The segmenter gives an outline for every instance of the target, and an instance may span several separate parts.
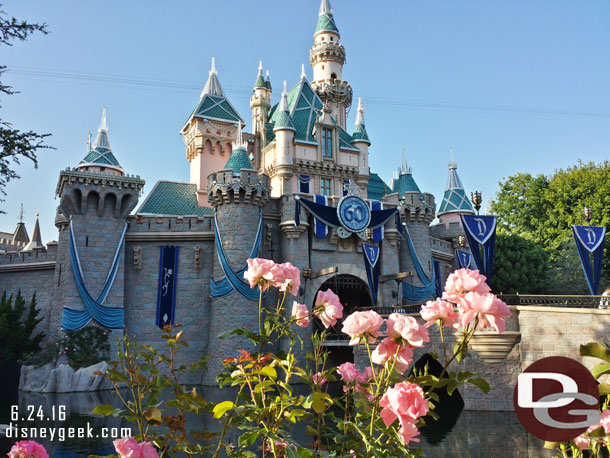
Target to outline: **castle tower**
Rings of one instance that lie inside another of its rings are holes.
[[[364,118],[364,108],[361,97],[358,101],[358,108],[354,131],[351,141],[352,145],[359,149],[360,153],[359,158],[359,173],[357,181],[357,184],[363,189],[367,188],[369,179],[369,167],[368,160],[370,141],[366,130]]]
[[[267,143],[267,124],[269,120],[269,111],[271,107],[271,85],[269,81],[268,71],[266,82],[263,76],[263,71],[262,62],[259,63],[258,75],[254,85],[252,97],[250,99],[250,107],[252,111],[252,132],[254,136],[255,166],[258,170],[260,166],[260,153]]]
[[[190,165],[190,182],[197,184],[198,205],[210,207],[207,198],[208,177],[210,173],[222,169],[232,151],[232,144],[237,138],[238,123],[246,124],[225,95],[219,81],[214,58],[212,58],[212,64],[208,79],[200,97],[199,102],[180,132],[183,138],[186,148],[186,155]]]
[[[24,247],[23,251],[31,251],[37,249],[44,249],[45,247],[42,241],[39,223],[39,214],[36,214],[36,219],[33,233],[32,238],[28,244]]]
[[[208,200],[215,210],[215,248],[213,272],[213,278],[215,282],[227,281],[226,268],[238,273],[246,264],[256,246],[257,229],[262,222],[262,208],[269,199],[269,177],[256,171],[249,159],[240,129],[232,154],[222,170],[211,174],[207,179],[212,183],[208,189]],[[255,331],[258,325],[258,309],[255,300],[249,300],[234,288],[230,287],[228,292],[216,297],[212,294],[210,317],[209,341],[207,352],[213,359],[208,363],[209,369],[203,376],[202,384],[214,386],[216,374],[222,369],[222,361],[228,357],[234,357],[239,349],[249,348],[249,343],[240,336],[232,336],[228,339],[216,339],[219,334],[243,326]]]
[[[276,119],[273,131],[275,136],[278,154],[276,158],[276,175],[280,178],[278,191],[281,195],[291,193],[289,182],[293,175],[294,155],[294,139],[296,130],[290,116],[287,99],[286,81],[284,81],[284,88],[278,109],[279,113]]]
[[[346,112],[352,101],[352,89],[348,82],[342,80],[342,72],[346,57],[346,53],[343,45],[339,43],[340,39],[340,34],[335,22],[330,0],[322,0],[319,12],[318,21],[314,35],[314,44],[310,51],[310,61],[313,68],[314,76],[311,85],[325,105],[329,107],[332,115],[342,128],[346,128]]]
[[[80,268],[84,286],[92,298],[97,302],[112,271],[114,280],[103,302],[106,307],[123,308],[125,243],[121,244],[126,227],[127,216],[136,206],[144,181],[138,177],[126,175],[109,148],[105,109],[98,134],[91,150],[76,168],[61,170],[55,194],[60,198],[55,223],[59,230],[57,261],[55,276],[57,286],[51,313],[51,329],[59,330],[62,325],[63,306],[79,311],[86,310],[82,295],[82,287],[73,269]],[[74,249],[70,245],[70,225],[73,235]],[[72,263],[75,258],[78,264]]]
[[[403,149],[402,165],[390,185],[393,191],[398,193],[403,222],[405,222],[411,239],[416,252],[412,254],[407,243],[400,243],[399,254],[400,271],[407,271],[416,272],[416,260],[420,263],[422,270],[430,281],[433,277],[432,253],[429,226],[435,216],[435,208],[434,195],[427,193],[422,193],[412,176],[412,169],[407,163],[406,154]],[[416,287],[424,286],[416,273],[412,280],[412,285]]]
[[[452,223],[457,223],[461,226],[461,220],[460,215],[465,214],[475,214],[474,210],[470,201],[468,198],[457,172],[457,164],[454,159],[453,148],[450,152],[449,173],[447,183],[445,188],[444,195],[437,214],[441,223],[448,229]]]

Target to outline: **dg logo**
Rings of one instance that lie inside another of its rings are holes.
[[[599,389],[596,381],[588,369],[577,361],[564,357],[547,357],[535,362],[519,375],[513,398],[514,406],[517,417],[528,432],[541,439],[552,442],[563,442],[574,438],[586,431],[588,427],[600,422],[599,401]]]

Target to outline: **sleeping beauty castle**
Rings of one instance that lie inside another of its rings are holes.
[[[364,101],[357,97],[343,72],[346,54],[329,0],[322,0],[310,52],[313,79],[309,82],[304,70],[294,86],[276,84],[277,98],[268,75],[259,65],[251,98],[251,134],[244,131],[246,121],[224,93],[214,61],[199,99],[181,131],[190,168],[189,182],[161,180],[143,194],[144,180],[119,165],[122,152],[111,149],[105,111],[94,142],[81,162],[60,172],[56,190],[59,201],[56,217],[57,241],[43,245],[38,221],[30,238],[22,222],[13,233],[0,233],[0,289],[30,297],[35,292],[45,320],[40,325],[48,338],[87,326],[100,326],[113,330],[113,335],[136,334],[139,344],[160,345],[159,328],[171,323],[182,323],[189,344],[186,357],[194,360],[204,355],[212,357],[209,372],[196,382],[213,385],[222,360],[248,344],[238,338],[218,339],[218,335],[233,328],[258,326],[258,292],[251,290],[243,277],[247,258],[261,257],[294,264],[301,269],[301,285],[296,300],[312,308],[317,292],[330,288],[338,294],[347,311],[369,307],[399,308],[435,297],[446,276],[457,267],[456,251],[462,230],[460,215],[474,213],[451,157],[447,186],[437,211],[434,196],[420,190],[404,157],[394,177],[387,183],[369,168],[369,151],[375,140],[367,134]],[[350,360],[352,348],[342,344],[338,331],[332,350],[337,359]],[[352,104],[358,109],[354,127],[346,125],[347,113]],[[315,321],[302,331],[305,342],[317,325]]]

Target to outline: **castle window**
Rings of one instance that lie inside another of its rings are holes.
[[[311,176],[307,175],[300,174],[298,177],[299,181],[299,192],[304,193],[310,193],[310,190]]]
[[[321,181],[320,191],[321,195],[330,196],[331,194],[331,179],[326,178],[322,178]]]
[[[343,182],[343,196],[346,196],[348,192],[347,187],[350,183],[350,180],[346,179],[344,179]]]
[[[322,130],[322,152],[323,158],[329,159],[333,159],[333,151],[332,144],[333,146],[332,135],[332,130],[324,128]]]
[[[334,41],[334,37],[331,36],[330,39],[332,41]]]
[[[337,77],[336,73],[332,73],[331,75],[331,79],[337,79]]]

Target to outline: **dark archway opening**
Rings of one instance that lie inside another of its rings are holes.
[[[346,362],[354,362],[353,348],[347,345],[349,339],[346,335],[341,333],[343,319],[353,312],[358,309],[366,309],[372,307],[372,301],[369,291],[368,284],[357,277],[345,274],[340,274],[330,278],[322,284],[318,291],[325,291],[329,289],[338,295],[344,308],[342,319],[337,321],[336,325],[327,330],[327,349],[330,353],[328,364],[336,366]],[[319,320],[315,319],[313,326],[314,332],[321,332],[325,329]],[[315,306],[315,298],[318,292],[317,291],[312,306]]]

